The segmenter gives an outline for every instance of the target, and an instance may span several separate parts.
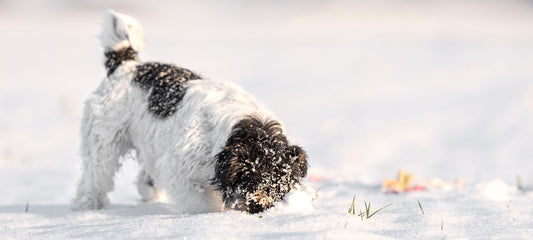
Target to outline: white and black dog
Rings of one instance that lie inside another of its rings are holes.
[[[104,16],[100,39],[104,49],[107,76],[85,103],[83,120],[81,125],[83,170],[73,205],[73,209],[100,209],[108,203],[107,193],[114,189],[114,175],[120,167],[119,157],[134,150],[141,169],[137,184],[139,192],[144,200],[153,199],[158,190],[164,189],[170,201],[184,213],[195,213],[219,211],[225,208],[241,210],[251,213],[260,212],[270,207],[298,185],[307,172],[306,154],[299,146],[291,145],[284,134],[280,121],[253,97],[234,84],[207,79],[187,69],[164,63],[139,61],[137,54],[144,46],[144,37],[138,22],[131,17],[107,9]]]

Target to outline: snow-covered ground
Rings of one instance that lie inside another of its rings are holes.
[[[0,183],[0,239],[101,239],[120,238],[137,239],[415,239],[533,239],[533,43],[533,4],[529,1],[295,1],[288,3],[276,1],[210,1],[176,2],[61,0],[22,1],[0,0]],[[110,197],[113,204],[103,211],[72,212],[69,207],[80,171],[78,128],[83,101],[105,75],[101,50],[96,39],[101,9],[111,7],[137,17],[147,36],[147,47],[141,54],[141,59],[168,61],[198,71],[211,78],[236,82],[255,95],[283,120],[290,138],[309,152],[311,168],[307,183],[319,191],[311,209],[296,210],[297,205],[281,205],[258,216],[232,211],[195,215],[176,215],[171,206],[161,203],[140,203],[133,182],[137,166],[128,160],[117,178],[117,188]],[[433,187],[425,191],[396,194],[386,193],[380,185],[385,178],[394,178],[398,169],[405,169],[421,179],[438,178],[450,184],[442,188]],[[370,201],[372,212],[387,204],[393,204],[366,220],[347,212],[354,195],[357,212],[364,207],[364,201]],[[454,184],[455,179],[462,179],[465,184]],[[518,175],[524,189],[518,189]]]

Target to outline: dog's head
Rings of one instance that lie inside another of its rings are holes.
[[[272,206],[274,202],[283,198],[307,173],[307,162],[305,152],[298,146],[289,144],[278,122],[269,120],[264,121],[257,117],[248,117],[236,125],[223,151],[217,155],[217,163],[215,183],[222,194],[223,199],[227,207],[254,213],[260,212]]]

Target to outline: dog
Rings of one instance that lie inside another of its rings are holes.
[[[140,167],[137,183],[138,190],[143,200],[155,199],[159,192],[165,191],[170,202],[183,213],[196,213],[213,212],[232,209],[252,213],[262,212],[284,197],[290,190],[296,188],[307,174],[308,165],[306,153],[302,148],[288,141],[281,123],[276,117],[252,96],[239,87],[229,82],[210,80],[193,71],[170,64],[155,62],[141,62],[138,58],[138,53],[145,45],[143,32],[138,22],[132,17],[106,9],[99,38],[104,49],[106,76],[98,87],[85,102],[81,128],[82,175],[78,185],[72,208],[78,210],[101,209],[109,203],[107,193],[114,189],[114,175],[120,168],[120,158],[133,151]]]

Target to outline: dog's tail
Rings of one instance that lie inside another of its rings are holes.
[[[130,48],[137,52],[143,49],[145,45],[144,34],[138,22],[133,18],[129,16],[115,12],[114,10],[108,9],[104,11],[104,16],[101,33],[99,37],[102,45],[106,53],[115,51],[119,51]]]

